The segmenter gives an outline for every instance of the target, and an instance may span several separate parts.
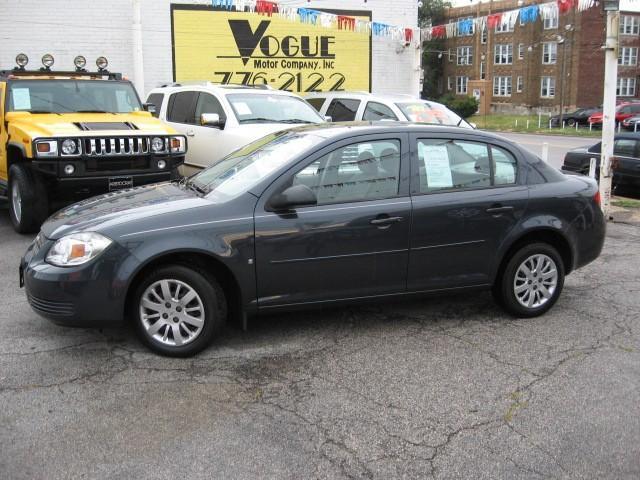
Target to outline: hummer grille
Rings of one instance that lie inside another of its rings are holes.
[[[92,156],[121,156],[144,155],[150,152],[149,139],[145,137],[107,137],[105,138],[86,138],[82,139],[83,145],[83,151],[85,155]]]

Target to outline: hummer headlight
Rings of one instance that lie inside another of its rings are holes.
[[[153,152],[155,153],[162,152],[165,148],[164,143],[164,139],[163,139],[159,137],[153,137],[151,141],[151,147]]]
[[[73,155],[77,153],[77,144],[75,140],[71,139],[65,139],[62,143],[61,149],[63,154],[68,155]]]
[[[46,261],[51,264],[61,267],[74,266],[83,264],[100,255],[112,242],[112,240],[100,234],[91,232],[85,233],[76,233],[65,236],[56,241],[49,251],[46,256]]]

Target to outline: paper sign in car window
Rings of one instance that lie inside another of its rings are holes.
[[[247,103],[243,102],[238,102],[234,103],[234,106],[238,115],[250,115],[253,113]]]
[[[453,183],[447,145],[426,145],[419,142],[419,154],[423,160],[427,179],[428,188],[449,188],[453,187]]]
[[[29,88],[13,88],[12,91],[13,106],[14,110],[31,110],[31,104],[30,93]]]

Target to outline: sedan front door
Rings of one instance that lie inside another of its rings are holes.
[[[408,134],[396,133],[392,135],[360,137],[332,145],[290,171],[267,190],[256,207],[255,226],[258,305],[260,309],[284,305],[311,303],[401,293],[406,290],[406,280],[411,210],[408,176]],[[317,196],[317,205],[304,206],[291,211],[269,211],[269,198],[292,185],[307,185]]]

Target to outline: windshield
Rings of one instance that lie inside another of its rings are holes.
[[[104,112],[109,113],[127,113],[141,110],[141,104],[132,85],[127,82],[88,80],[50,80],[15,80],[10,83],[8,101],[8,111],[19,111],[37,113]]]
[[[470,124],[452,111],[441,105],[431,104],[424,102],[414,101],[416,102],[395,103],[408,120],[412,122],[434,124],[453,126],[460,126],[468,128],[472,128]]]
[[[227,201],[249,190],[257,184],[264,178],[289,162],[300,153],[322,141],[322,138],[314,135],[295,132],[277,132],[266,136],[236,151],[210,167],[190,178],[189,182],[206,193],[212,200],[222,202]]]
[[[278,94],[260,94],[244,93],[242,94],[231,94],[226,97],[233,109],[240,124],[253,123],[320,123],[324,121],[315,110],[303,100],[293,96]]]

